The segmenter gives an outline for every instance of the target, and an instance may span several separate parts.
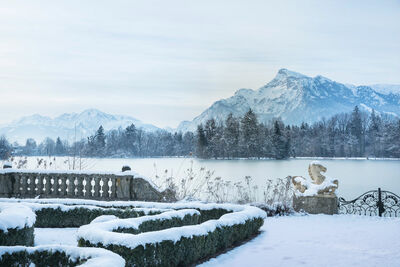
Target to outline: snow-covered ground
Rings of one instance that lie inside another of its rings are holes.
[[[251,241],[201,265],[203,267],[214,266],[329,266],[400,266],[400,218],[386,218],[343,215],[332,216],[326,215],[310,215],[304,216],[270,217],[265,219],[261,234]],[[35,228],[35,245],[55,244],[76,245],[76,236],[77,228],[63,228],[57,229]]]
[[[293,266],[400,266],[400,218],[386,218],[343,215],[334,216],[324,215],[312,215],[308,216],[295,216],[267,218],[262,228],[262,233],[251,241],[201,265],[202,267],[217,266]]]
[[[35,236],[35,246],[44,245],[66,245],[77,246],[77,239],[76,237],[78,228],[35,228],[34,232]]]

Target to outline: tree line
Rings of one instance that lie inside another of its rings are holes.
[[[141,157],[164,156],[186,156],[191,155],[201,158],[269,158],[282,159],[293,157],[391,157],[400,158],[400,119],[378,114],[374,110],[370,114],[360,111],[357,105],[352,112],[338,114],[327,120],[323,119],[311,124],[303,123],[299,125],[286,125],[279,119],[274,119],[267,123],[260,123],[256,115],[251,109],[242,117],[234,117],[231,113],[223,123],[211,119],[202,124],[198,125],[196,132],[172,133],[162,130],[155,132],[146,132],[132,124],[124,129],[112,130],[106,133],[102,126],[91,136],[71,144],[58,138],[54,140],[48,137],[38,145],[34,139],[27,139],[24,146],[10,145],[5,137],[0,137],[0,158],[6,158],[12,155],[33,155],[99,157]]]

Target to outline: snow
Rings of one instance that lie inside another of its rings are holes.
[[[21,229],[27,227],[32,227],[36,220],[36,216],[30,208],[24,205],[18,204],[0,203],[0,229],[4,232],[8,232],[8,229]]]
[[[35,243],[34,241],[35,246],[44,245],[65,245],[76,246],[78,245],[76,236],[78,229],[79,228],[35,228],[34,231],[35,239]]]
[[[41,141],[46,137],[50,137],[55,140],[58,136],[62,139],[68,139],[68,141],[74,141],[74,137],[81,138],[85,138],[90,135],[93,135],[100,125],[104,126],[105,131],[116,129],[120,127],[124,128],[132,124],[134,124],[138,129],[140,128],[146,131],[154,132],[161,129],[153,125],[148,124],[130,116],[108,114],[96,109],[88,109],[78,113],[66,113],[54,118],[43,116],[36,114],[18,119],[3,125],[0,128],[0,135],[3,134],[13,139],[10,141],[17,141],[23,144],[27,138],[33,138],[37,141]]]
[[[259,121],[263,123],[268,123],[273,118],[281,117],[284,122],[288,124],[299,124],[302,122],[312,123],[318,121],[323,117],[328,118],[340,112],[351,112],[355,105],[364,104],[382,113],[386,111],[400,115],[400,109],[398,103],[398,96],[400,96],[400,86],[392,85],[375,85],[370,87],[362,86],[357,86],[339,83],[319,75],[313,78],[296,72],[285,69],[280,69],[274,79],[262,87],[256,90],[240,89],[232,96],[228,98],[216,101],[212,105],[191,121],[187,121],[183,122],[178,126],[177,131],[185,132],[190,131],[195,132],[200,122],[204,125],[206,121],[213,118],[219,121],[223,121],[230,112],[235,117],[241,117],[251,108],[258,116]],[[360,91],[368,90],[372,92],[365,95]],[[396,97],[391,97],[388,93],[396,93]]]
[[[390,84],[375,84],[373,85],[369,85],[371,88],[378,92],[382,94],[388,95],[389,94],[395,94],[400,95],[400,85]]]
[[[92,248],[67,246],[47,245],[42,246],[31,247],[17,246],[9,246],[11,247],[0,246],[0,259],[4,253],[11,253],[21,251],[26,251],[31,254],[37,251],[61,251],[68,255],[71,260],[82,259],[88,259],[86,262],[78,266],[85,267],[112,266],[115,267],[125,266],[125,260],[120,256],[110,251],[100,248]]]
[[[305,216],[270,217],[266,219],[262,229],[262,233],[254,239],[247,243],[228,252],[210,260],[200,266],[204,267],[213,266],[272,266],[333,266],[337,267],[344,266],[400,266],[400,218],[367,217],[346,215],[311,215]]]
[[[136,235],[125,233],[111,232],[118,228],[136,228],[144,221],[153,220],[158,218],[165,219],[178,216],[182,218],[187,214],[193,214],[199,211],[194,210],[182,210],[166,212],[162,214],[153,216],[148,216],[136,218],[112,220],[99,223],[94,223],[80,227],[78,231],[77,237],[90,241],[92,243],[101,243],[104,245],[116,244],[128,247],[133,249],[138,246],[153,243],[159,243],[163,241],[168,240],[175,242],[179,241],[183,237],[190,238],[196,236],[206,235],[210,232],[214,231],[218,228],[225,226],[231,226],[237,224],[243,224],[248,220],[259,218],[265,218],[266,213],[259,208],[248,206],[241,206],[243,210],[226,214],[222,216],[217,220],[210,220],[198,225],[193,225],[171,228],[163,230],[141,233]]]
[[[82,174],[89,175],[93,174],[104,175],[128,176],[132,176],[140,178],[146,179],[146,177],[140,177],[142,176],[138,173],[134,171],[127,171],[123,172],[119,171],[115,172],[111,171],[101,171],[79,170],[61,170],[39,169],[22,169],[9,168],[5,169],[0,169],[0,174],[13,173],[27,173],[48,174]]]
[[[76,205],[93,206],[98,206],[93,208],[108,207],[135,207],[134,210],[149,212],[154,211],[164,211],[172,209],[188,209],[192,208],[194,209],[209,210],[221,208],[231,211],[242,211],[244,206],[242,205],[232,204],[226,203],[222,204],[212,203],[206,203],[195,201],[182,201],[174,203],[149,202],[141,201],[101,201],[85,199],[67,199],[51,198],[39,199],[33,198],[29,199],[7,198],[0,198],[0,202],[11,203],[30,203],[45,204],[44,208],[45,207],[52,207],[56,208],[58,206],[53,206],[49,204],[64,205],[72,205],[63,207],[63,208],[67,209],[76,207]],[[35,205],[30,206],[35,209]]]

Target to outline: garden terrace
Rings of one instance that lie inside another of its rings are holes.
[[[84,208],[88,215],[93,212],[97,217],[79,228],[77,237],[79,246],[84,247],[97,247],[106,249],[118,254],[124,258],[128,266],[179,266],[193,264],[201,260],[212,256],[247,239],[256,234],[263,223],[265,212],[255,207],[229,204],[221,204],[192,202],[172,203],[145,202],[135,201],[101,201],[82,199],[6,199],[2,198],[0,203],[10,205],[25,205],[36,213],[38,221],[42,220],[42,225],[56,227],[65,227],[63,220],[57,219],[49,223],[42,219],[47,217],[40,211],[47,210],[55,210],[60,213],[65,213],[65,219],[76,211]],[[122,218],[114,211],[122,211],[133,211],[138,213],[128,218]],[[108,214],[102,211],[113,211]],[[26,258],[23,253],[22,258]],[[99,213],[99,209],[103,214]]]

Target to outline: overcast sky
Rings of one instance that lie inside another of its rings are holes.
[[[129,115],[161,127],[169,126],[176,127],[180,121],[192,119],[215,101],[233,95],[238,88],[259,88],[272,79],[280,68],[286,68],[312,76],[320,74],[343,83],[363,84],[386,83],[400,84],[400,1],[246,1],[132,1],[68,0],[62,1],[2,0],[0,7],[0,123],[5,123],[24,115],[36,113],[53,117],[68,112],[79,112],[88,108],[96,108],[108,113]]]

